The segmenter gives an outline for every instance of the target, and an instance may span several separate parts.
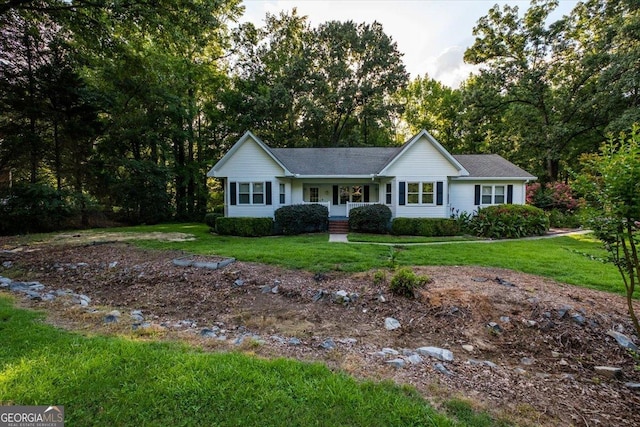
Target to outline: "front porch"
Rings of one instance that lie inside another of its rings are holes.
[[[327,207],[330,218],[348,218],[351,210],[358,207],[381,203],[384,196],[380,191],[381,187],[386,188],[383,183],[382,185],[377,182],[365,182],[353,180],[353,181],[336,181],[323,183],[313,182],[301,182],[292,185],[292,201],[305,204],[319,204]]]
[[[347,219],[349,218],[349,212],[353,209],[359,207],[370,205],[379,204],[379,202],[347,202],[343,205],[334,205],[330,202],[315,202],[303,201],[302,204],[318,204],[327,207],[329,213],[329,217],[334,220]]]

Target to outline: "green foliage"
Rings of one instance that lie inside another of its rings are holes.
[[[44,322],[42,314],[14,308],[6,297],[0,297],[0,326],[3,344],[0,348],[0,403],[14,402],[26,405],[35,405],[55,401],[65,403],[65,422],[71,425],[131,426],[174,425],[203,426],[274,426],[286,424],[301,426],[318,425],[318,419],[325,425],[393,426],[452,425],[452,421],[434,411],[415,390],[388,382],[378,383],[356,380],[342,373],[336,373],[320,363],[304,363],[288,359],[269,360],[245,355],[238,352],[206,352],[174,343],[150,342],[124,337],[86,336],[57,329]]]
[[[476,215],[472,221],[471,227],[478,236],[490,238],[517,238],[542,235],[549,229],[549,219],[543,210],[530,205],[520,205],[504,204],[479,209]]]
[[[576,212],[567,212],[557,209],[553,209],[548,212],[549,217],[550,227],[555,228],[579,228],[581,225],[581,215]]]
[[[385,271],[381,270],[377,270],[374,274],[373,279],[373,284],[377,286],[386,283],[387,279],[387,275]]]
[[[422,236],[427,237],[455,236],[459,234],[461,230],[460,226],[457,221],[453,219],[433,218],[406,218],[398,217],[393,219],[391,232],[396,235]]]
[[[366,205],[352,209],[349,213],[349,229],[355,231],[366,233],[384,234],[388,232],[392,214],[390,208],[382,204],[377,204],[373,205]]]
[[[246,237],[255,237],[268,236],[273,234],[274,224],[272,218],[254,217],[218,217],[215,221],[215,229],[218,234],[222,235],[226,235]]]
[[[571,187],[567,184],[559,182],[550,182],[543,186],[539,183],[534,183],[527,186],[526,195],[526,199],[527,203],[547,211],[556,210],[563,212],[571,212],[576,210],[579,206],[579,201],[573,195]]]
[[[638,335],[640,335],[640,325],[632,303],[637,284],[640,283],[640,258],[638,254],[640,237],[640,124],[632,127],[630,135],[623,134],[616,140],[612,138],[603,144],[599,154],[582,157],[583,171],[577,178],[578,185],[587,200],[587,225],[603,243],[610,256],[610,261],[617,267],[625,285],[629,314]]]
[[[417,275],[409,268],[402,268],[393,275],[389,285],[389,289],[393,294],[412,298],[415,297],[415,293],[416,289],[425,285],[430,281],[430,277]]]
[[[0,234],[9,234],[43,232],[59,229],[77,212],[70,194],[65,191],[58,191],[49,186],[41,184],[19,184],[0,195]]]
[[[322,232],[327,230],[328,226],[328,210],[326,206],[315,204],[301,204],[295,205],[283,206],[275,211],[275,226],[276,234],[292,235],[305,233]]]
[[[205,215],[204,222],[206,224],[213,230],[215,230],[216,224],[216,220],[219,218],[224,217],[224,215],[220,213],[214,212],[210,212]]]

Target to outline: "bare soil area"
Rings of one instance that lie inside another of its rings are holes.
[[[19,297],[22,305],[48,310],[51,323],[78,331],[136,335],[143,339],[184,339],[212,351],[245,351],[268,357],[289,357],[307,361],[320,361],[361,378],[411,384],[435,405],[452,396],[469,398],[479,407],[523,425],[625,426],[640,425],[640,394],[627,384],[640,382],[640,372],[635,370],[636,361],[606,333],[613,329],[637,340],[627,317],[625,301],[621,296],[565,285],[543,278],[507,270],[475,267],[420,267],[413,270],[432,279],[414,300],[389,294],[386,283],[374,280],[374,273],[318,275],[252,263],[235,262],[218,270],[176,265],[172,261],[188,254],[162,251],[145,251],[121,242],[104,244],[92,243],[12,247],[5,244],[0,255],[0,274],[14,280],[39,281],[49,290],[68,290],[91,297],[90,306],[82,307],[70,298],[59,297],[49,302]],[[422,355],[422,361],[397,368],[387,362],[427,345],[452,350],[455,360],[442,362]],[[610,377],[595,369],[600,366],[622,368],[622,375]],[[338,302],[331,296],[338,291],[357,295],[352,302]],[[385,329],[385,318],[396,318],[402,326],[392,331]],[[104,322],[111,310],[120,311],[117,322]],[[144,323],[130,316],[131,310],[142,310]],[[399,356],[379,354],[384,347],[398,350]],[[194,261],[217,262],[217,258],[191,257]]]

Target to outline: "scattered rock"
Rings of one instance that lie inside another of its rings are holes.
[[[336,348],[336,345],[333,339],[332,338],[328,338],[320,344],[320,348],[321,347],[327,350],[331,350]]]
[[[327,294],[327,292],[323,290],[317,290],[313,298],[313,301],[314,303],[319,301],[324,298]]]
[[[244,285],[246,283],[241,279],[237,279],[233,282],[233,286],[238,287],[240,287]]]
[[[118,261],[114,261],[110,263],[109,263],[108,267],[111,269],[116,267],[118,265]]]
[[[565,317],[569,311],[573,309],[573,307],[571,306],[565,305],[561,307],[562,308],[556,310],[557,317],[561,319]]]
[[[584,325],[586,321],[586,320],[584,316],[578,313],[574,313],[571,317],[571,320],[580,325]]]
[[[193,265],[193,260],[191,260],[187,258],[177,258],[172,261],[174,265],[182,267],[188,267]]]
[[[466,344],[461,347],[466,351],[470,353],[472,353],[474,351],[474,347],[472,345]]]
[[[274,286],[271,290],[271,293],[276,294],[279,292],[279,286],[278,285]]]
[[[503,286],[510,287],[515,287],[517,286],[513,283],[502,278],[498,277],[496,277],[495,280],[497,283]]]
[[[530,366],[534,364],[536,359],[528,357],[523,357],[521,360],[521,362],[523,365]]]
[[[271,293],[271,287],[268,285],[264,285],[261,289],[262,294]]]
[[[380,294],[377,299],[378,299],[379,302],[383,303],[387,302],[386,297],[385,299],[384,295]]]
[[[615,339],[621,347],[638,353],[638,347],[630,338],[623,334],[614,330],[608,330],[607,334]]]
[[[495,322],[489,322],[487,326],[489,330],[489,332],[494,333],[501,333],[503,330],[501,326]]]
[[[301,340],[295,337],[291,337],[288,341],[288,344],[294,346],[298,346],[302,344]]]
[[[118,317],[111,314],[108,315],[104,317],[104,323],[108,324],[113,323],[117,323],[118,321]]]
[[[45,289],[45,286],[39,282],[30,282],[25,284],[28,286],[29,290],[36,291],[40,291]]]
[[[89,305],[91,301],[91,298],[85,295],[81,294],[72,294],[73,296],[73,302],[85,307]]]
[[[419,364],[423,362],[423,360],[421,356],[417,354],[409,355],[407,359],[409,363],[414,364]]]
[[[42,300],[42,297],[40,293],[30,290],[26,290],[25,293],[31,300],[38,301]]]
[[[522,320],[523,324],[524,324],[529,327],[535,327],[537,324],[537,322],[533,320],[524,319]]]
[[[385,329],[389,330],[390,331],[395,330],[401,327],[401,325],[399,321],[393,318],[389,317],[388,316],[385,320]]]
[[[134,310],[130,312],[130,316],[132,320],[139,322],[142,322],[144,319],[144,315],[143,317],[142,311],[138,310]]]
[[[600,366],[595,366],[594,369],[596,372],[608,378],[618,378],[622,377],[622,369],[618,367]]]
[[[625,386],[635,391],[640,391],[640,383],[634,382],[627,382],[626,381]]]
[[[493,369],[498,368],[498,366],[494,363],[490,361],[486,360],[469,359],[467,363],[471,365],[482,365],[487,366]]]
[[[439,372],[444,374],[448,376],[452,376],[454,374],[446,368],[443,364],[439,363],[436,363],[432,366]]]
[[[504,323],[510,323],[510,317],[506,316],[501,316],[500,319],[501,322]]]
[[[391,360],[386,361],[386,363],[396,368],[402,368],[405,366],[405,362],[404,359],[400,358],[396,358]]]
[[[387,355],[399,355],[399,352],[396,350],[392,348],[384,348],[380,351],[383,353]]]
[[[454,359],[453,353],[449,350],[436,347],[427,346],[429,347],[421,347],[416,350],[419,354],[424,355],[435,358],[442,361],[453,361]]]
[[[139,323],[136,323],[132,324],[132,329],[134,330],[143,329],[147,329],[151,327],[151,323],[147,322],[143,322]]]
[[[207,328],[205,328],[200,331],[200,335],[207,338],[217,338],[217,334],[215,330]]]
[[[483,283],[488,281],[488,278],[484,277],[475,277],[477,278],[472,278],[472,281],[477,282]]]
[[[7,268],[12,268],[13,266],[13,262],[11,261],[5,261],[2,263],[2,267],[6,268],[9,269]]]
[[[351,338],[344,338],[346,339],[342,339],[338,340],[339,343],[347,345],[354,345],[357,343],[357,339]]]

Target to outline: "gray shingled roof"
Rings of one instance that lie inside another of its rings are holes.
[[[317,176],[371,175],[380,172],[389,161],[400,151],[403,147],[345,147],[341,148],[270,148],[271,152],[284,164],[289,171],[295,174]]]
[[[469,172],[469,177],[485,177],[508,178],[526,178],[535,179],[536,177],[525,171],[507,160],[496,154],[471,154],[469,155],[456,155],[452,156]]]
[[[279,159],[290,172],[305,176],[366,176],[379,173],[386,166],[389,161],[401,151],[403,147],[346,147],[342,148],[270,148],[273,155]],[[534,179],[536,177],[496,154],[473,154],[469,155],[456,155],[452,156],[469,172],[468,178],[492,178],[511,178]]]

